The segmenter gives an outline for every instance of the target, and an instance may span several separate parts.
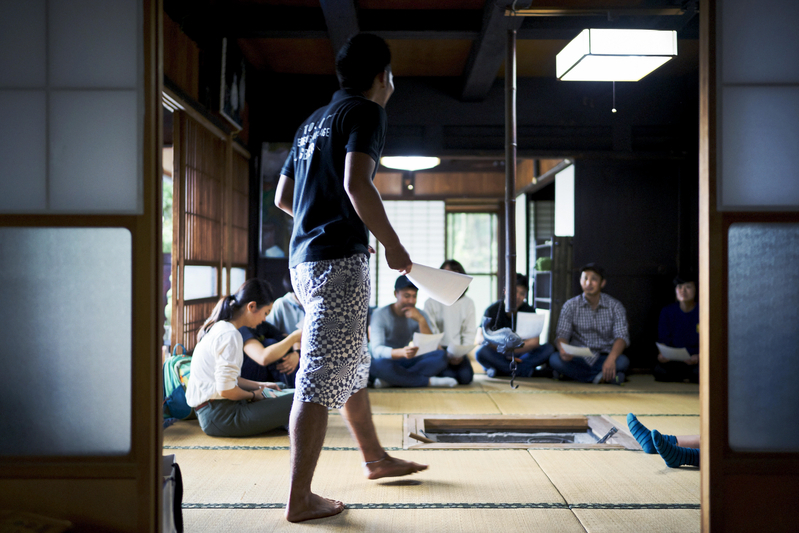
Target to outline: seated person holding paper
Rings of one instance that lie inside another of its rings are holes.
[[[683,277],[677,276],[674,280],[676,301],[661,310],[658,327],[658,342],[672,348],[685,348],[690,357],[686,360],[672,360],[667,357],[659,349],[658,362],[653,371],[655,380],[669,382],[689,380],[695,383],[699,382],[699,331],[699,309],[696,299],[696,284],[692,276],[687,275]]]
[[[516,296],[517,326],[516,331],[525,343],[513,352],[518,366],[515,374],[519,377],[532,377],[537,366],[544,364],[548,361],[555,348],[550,344],[541,345],[539,336],[525,338],[523,332],[519,333],[518,322],[520,313],[535,313],[534,309],[528,304],[524,302],[529,288],[527,277],[517,272],[516,277]],[[511,375],[510,368],[510,355],[498,352],[495,345],[487,344],[476,351],[476,359],[483,367],[489,377]],[[512,328],[512,313],[505,312],[505,300],[499,300],[488,307],[483,315],[492,319],[488,327],[492,331],[504,328]],[[482,328],[478,335],[478,343],[484,341]]]
[[[619,301],[601,292],[606,283],[604,270],[593,262],[582,267],[580,282],[583,293],[567,301],[562,307],[557,329],[557,340],[559,351],[550,356],[550,365],[557,373],[580,382],[607,383],[621,384],[625,378],[625,373],[629,366],[629,359],[622,353],[629,344],[629,334],[625,308]],[[576,355],[580,351],[588,352],[585,348],[589,349],[592,355],[587,356]]]
[[[444,350],[436,350],[419,354],[420,346],[410,346],[415,333],[430,335],[436,333],[428,316],[415,307],[418,289],[406,276],[400,276],[395,283],[395,292],[396,302],[376,310],[372,313],[370,325],[370,346],[372,357],[370,368],[370,377],[377,389],[389,386],[410,387],[441,386],[454,387],[458,382],[452,377],[435,377],[448,366],[448,357]]]
[[[430,298],[425,302],[424,309],[436,329],[444,334],[441,343],[442,349],[446,350],[449,358],[449,366],[438,376],[455,378],[459,384],[464,385],[472,383],[474,372],[468,353],[474,347],[477,328],[474,303],[472,299],[465,295],[465,290],[463,295],[453,304],[449,306]],[[465,274],[465,269],[457,260],[447,260],[439,267],[444,270]]]

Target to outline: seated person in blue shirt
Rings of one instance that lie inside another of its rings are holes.
[[[625,374],[629,366],[629,359],[622,353],[629,344],[629,330],[624,306],[617,300],[601,292],[606,283],[604,270],[593,262],[582,267],[580,282],[583,293],[567,301],[561,309],[556,335],[559,351],[552,354],[550,358],[550,365],[556,373],[580,382],[607,383],[622,384],[625,379]],[[590,358],[568,355],[561,344],[564,343],[578,347],[588,347],[595,356]]]
[[[268,381],[282,383],[287,388],[295,389],[295,380],[296,372],[299,362],[299,353],[292,349],[294,345],[300,343],[301,337],[301,330],[295,330],[287,335],[268,322],[264,321],[254,328],[244,326],[239,329],[243,342],[244,357],[241,370],[242,377],[255,381]],[[274,302],[272,290],[268,283],[264,283],[270,293],[266,313],[270,312]]]
[[[693,276],[687,275],[683,277],[678,276],[674,279],[676,302],[664,307],[660,314],[658,329],[658,342],[674,348],[686,348],[691,357],[686,361],[671,361],[658,352],[658,362],[653,371],[655,381],[671,382],[688,380],[695,383],[699,382],[699,307],[696,301],[697,288]]]
[[[518,365],[516,373],[517,377],[531,377],[537,366],[547,363],[555,348],[550,344],[541,345],[539,338],[523,339],[524,345],[514,350],[514,357]],[[494,344],[486,344],[477,350],[476,359],[483,367],[489,377],[502,376],[510,376],[510,355],[498,352]],[[505,312],[505,302],[503,298],[489,306],[484,313],[484,317],[490,317],[491,321],[488,326],[489,330],[494,331],[504,328],[512,328],[512,313]],[[528,278],[522,274],[516,273],[516,296],[515,303],[517,312],[535,313],[535,309],[524,301],[529,290]],[[482,327],[478,333],[478,342],[483,342],[484,338]]]
[[[294,292],[289,276],[283,279],[283,287],[287,292],[282,296],[275,300],[271,309],[265,320],[282,332],[287,333],[295,331],[304,319],[305,315],[305,310]],[[295,346],[295,350],[299,351],[299,346]]]
[[[433,323],[424,312],[415,307],[417,298],[418,288],[405,276],[400,276],[395,283],[395,302],[387,306],[377,309],[372,313],[370,323],[370,347],[372,355],[370,370],[370,380],[374,380],[374,387],[381,388],[390,386],[409,387],[445,386],[454,387],[458,382],[452,377],[437,377],[449,364],[446,352],[440,349],[417,356],[419,348],[415,346],[410,346],[414,333],[431,334],[436,333]]]

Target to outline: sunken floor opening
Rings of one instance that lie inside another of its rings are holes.
[[[582,416],[556,415],[552,416],[474,415],[405,415],[403,448],[408,449],[431,449],[536,448],[623,449],[636,450],[640,448],[636,441],[626,433],[619,430],[615,422],[607,416]]]

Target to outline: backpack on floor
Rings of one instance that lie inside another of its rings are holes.
[[[194,415],[193,408],[188,405],[185,394],[191,367],[191,356],[186,354],[183,345],[177,344],[168,358],[163,363],[163,383],[164,389],[163,412],[163,418],[187,419]],[[182,348],[183,354],[177,354],[178,347]]]

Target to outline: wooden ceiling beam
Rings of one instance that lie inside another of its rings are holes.
[[[359,33],[359,28],[357,11],[354,0],[320,0],[330,39],[336,54],[352,35]]]
[[[508,30],[518,30],[523,22],[524,18],[506,17],[503,9],[497,6],[493,0],[487,0],[485,5],[483,23],[480,36],[473,44],[463,75],[463,87],[461,94],[461,101],[481,101],[485,99],[495,80],[504,59],[507,33]]]

